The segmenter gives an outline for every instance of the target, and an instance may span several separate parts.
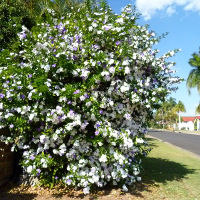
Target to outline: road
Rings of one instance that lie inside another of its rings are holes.
[[[163,141],[167,142],[174,145],[182,148],[189,151],[194,153],[200,156],[200,135],[196,135],[181,133],[170,132],[164,131],[153,130],[149,130],[149,135],[162,140]]]

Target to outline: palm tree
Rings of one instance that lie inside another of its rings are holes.
[[[170,97],[169,99],[162,103],[161,107],[156,111],[155,117],[156,121],[158,121],[162,122],[163,128],[165,128],[165,124],[167,123],[171,125],[175,120],[177,118],[177,114],[174,110],[174,108],[176,105],[176,100],[174,98]]]
[[[200,48],[198,53],[194,53],[192,54],[192,58],[190,58],[189,63],[193,68],[190,72],[189,75],[187,79],[187,86],[189,89],[189,93],[191,88],[195,88],[195,86],[200,94]]]
[[[178,112],[179,120],[179,127],[178,125],[180,131],[180,112],[186,112],[186,110],[184,104],[180,101],[176,104],[175,109],[175,111]]]
[[[197,113],[195,114],[200,114],[200,103],[196,108],[195,112]]]

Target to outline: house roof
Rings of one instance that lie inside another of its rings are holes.
[[[193,117],[182,117],[182,120],[186,122],[190,121],[194,121],[196,119],[200,119],[200,116],[195,116]]]

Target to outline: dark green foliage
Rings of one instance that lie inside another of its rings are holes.
[[[30,29],[35,25],[35,21],[33,17],[30,16],[29,12],[23,5],[23,4],[18,1],[14,0],[1,0],[0,7],[0,49],[2,49],[11,48],[12,44],[16,39],[17,37],[17,33],[21,31],[21,26],[23,25]]]

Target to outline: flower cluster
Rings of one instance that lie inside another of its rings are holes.
[[[1,52],[1,59],[6,61],[0,69],[0,129],[10,129],[7,135],[1,136],[1,140],[12,145],[12,150],[19,149],[23,152],[22,165],[25,171],[31,175],[37,176],[43,184],[62,182],[70,186],[76,186],[84,188],[84,193],[89,193],[91,186],[96,185],[101,188],[107,184],[121,185],[125,192],[128,185],[140,180],[140,171],[141,159],[149,151],[144,136],[146,132],[146,121],[152,111],[173,88],[173,84],[179,82],[178,78],[174,77],[171,68],[174,64],[166,61],[175,51],[169,52],[161,57],[157,57],[157,50],[153,50],[152,46],[158,41],[154,34],[146,28],[136,24],[136,16],[129,5],[119,15],[115,15],[109,8],[96,8],[90,9],[85,5],[77,11],[68,12],[65,17],[58,19],[53,18],[49,23],[41,23],[30,32],[24,26],[22,32],[18,34],[21,44],[20,49],[8,54],[6,50]]]

